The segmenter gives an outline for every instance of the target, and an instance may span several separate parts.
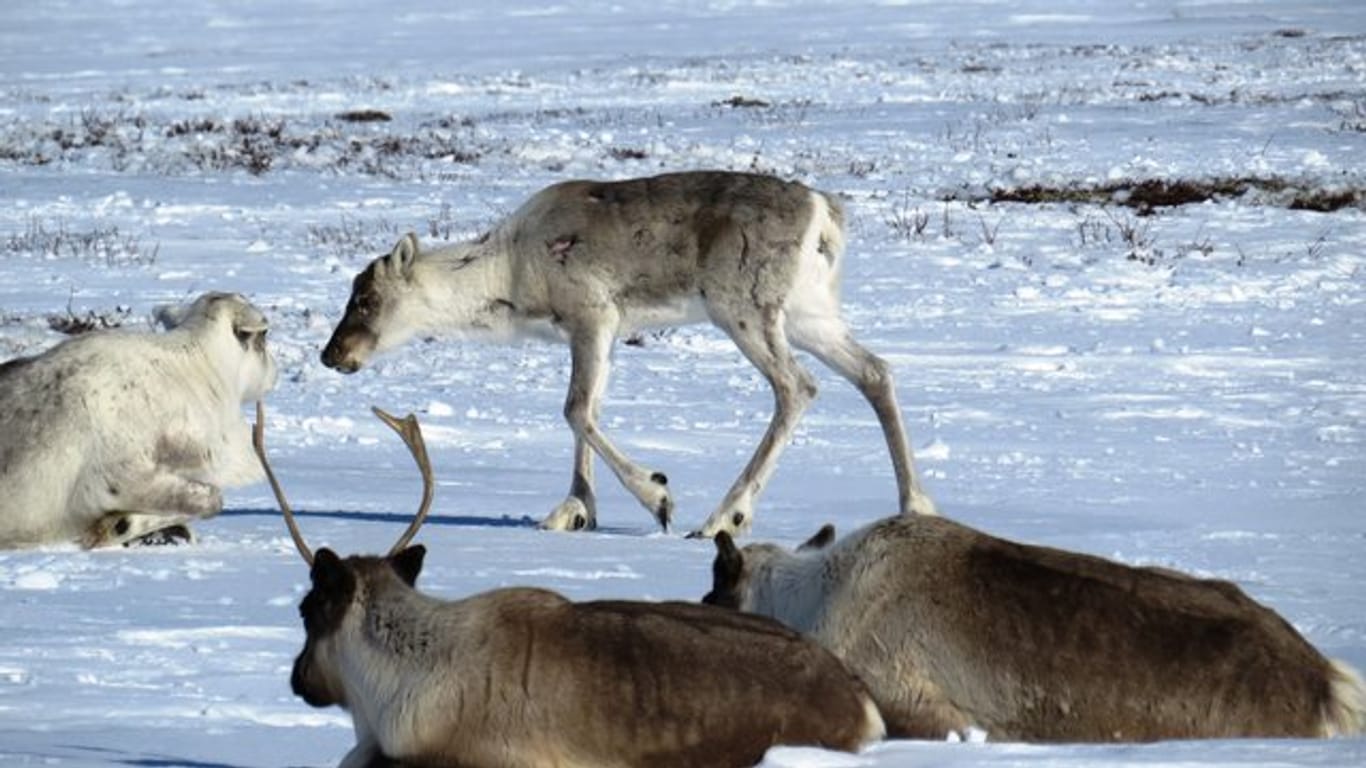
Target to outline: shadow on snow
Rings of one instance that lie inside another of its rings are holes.
[[[538,522],[528,517],[486,517],[432,514],[427,517],[424,526],[481,527],[486,528],[535,528]],[[412,519],[412,514],[406,514],[337,510],[333,511],[317,510],[292,510],[297,518],[320,518],[353,521],[391,523],[405,525]],[[219,516],[225,518],[262,516],[276,518],[281,517],[281,511],[273,508],[259,509],[224,509]]]

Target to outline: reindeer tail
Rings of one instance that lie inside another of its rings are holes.
[[[1322,729],[1325,737],[1351,736],[1366,733],[1366,685],[1358,672],[1346,663],[1338,660],[1330,660],[1330,698],[1324,709]]]
[[[869,694],[865,694],[864,700],[865,720],[865,730],[861,737],[861,742],[855,749],[861,748],[884,739],[887,734],[887,728],[880,711]]]

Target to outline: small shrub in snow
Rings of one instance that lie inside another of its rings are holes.
[[[30,219],[24,231],[8,237],[3,244],[3,252],[10,255],[35,256],[58,259],[71,258],[100,263],[110,266],[150,266],[156,262],[159,246],[152,246],[150,250],[144,247],[137,236],[122,233],[116,225],[103,226],[97,225],[89,231],[72,231],[60,218],[51,224],[36,217]]]

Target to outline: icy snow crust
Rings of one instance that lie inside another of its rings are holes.
[[[1366,669],[1366,311],[1366,107],[1366,5],[1353,2],[665,2],[241,3],[70,0],[0,6],[0,359],[37,352],[61,338],[51,325],[146,324],[153,306],[211,290],[241,290],[268,313],[282,382],[270,400],[268,444],[312,543],[354,553],[387,549],[416,506],[420,481],[400,443],[368,414],[370,403],[421,417],[439,480],[423,589],[452,598],[503,585],[544,585],[576,598],[697,599],[708,587],[712,545],[680,537],[707,517],[759,439],[772,406],[766,384],[717,331],[696,326],[619,347],[603,421],[626,450],[669,473],[679,530],[664,536],[605,472],[599,472],[599,533],[571,535],[533,529],[568,489],[572,443],[560,416],[569,366],[565,348],[542,344],[417,343],[348,378],[323,368],[317,358],[360,267],[409,229],[436,240],[473,237],[539,187],[571,177],[617,178],[691,168],[758,169],[844,195],[850,219],[845,302],[859,338],[890,360],[926,484],[946,514],[1000,535],[1233,580],[1281,613],[1324,652]],[[289,692],[287,672],[304,636],[295,609],[308,581],[264,484],[230,492],[223,516],[198,526],[195,546],[82,553],[70,547],[0,554],[0,762],[9,765],[334,765],[353,743],[345,712],[311,709]],[[828,521],[845,531],[895,511],[895,486],[873,413],[852,388],[812,361],[822,389],[760,504],[752,540],[800,541]],[[1001,744],[886,742],[857,757],[806,749],[774,749],[770,766],[1366,765],[1366,742],[1247,741],[1098,747]],[[1123,205],[1135,181],[1254,182],[1181,207]],[[993,202],[1003,189],[1053,191],[1036,202]]]

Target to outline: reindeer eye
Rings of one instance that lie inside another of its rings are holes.
[[[259,346],[263,345],[267,330],[263,329],[257,330],[253,330],[238,328],[234,328],[233,334],[241,346],[245,349],[252,345]]]

